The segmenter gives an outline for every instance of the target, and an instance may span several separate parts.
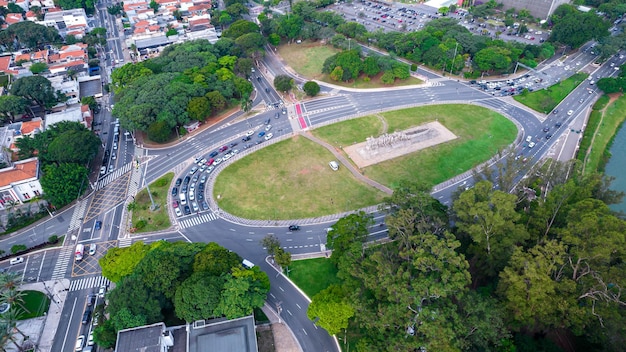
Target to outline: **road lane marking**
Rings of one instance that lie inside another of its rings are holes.
[[[305,329],[304,328],[302,329],[305,334],[305,335],[309,336],[308,335]]]
[[[279,286],[279,289],[283,292],[285,292],[283,288],[282,290],[282,287]]]
[[[300,309],[302,309],[300,305],[296,303],[296,306]]]
[[[288,310],[286,310],[289,315],[292,316],[294,315]]]

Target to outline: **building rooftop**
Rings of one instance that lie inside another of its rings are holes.
[[[163,323],[157,323],[151,325],[128,329],[122,330],[118,332],[118,337],[115,350],[117,352],[161,352],[161,336],[165,326]]]
[[[18,182],[27,180],[33,178],[37,178],[38,170],[38,158],[32,158],[26,160],[15,163],[12,168],[6,168],[0,170],[0,188],[5,187]]]
[[[253,316],[249,316],[241,318],[230,320],[211,322],[205,325],[204,321],[196,322],[190,326],[189,337],[189,352],[258,352],[254,320]]]

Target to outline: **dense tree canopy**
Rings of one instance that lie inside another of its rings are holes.
[[[263,305],[269,288],[269,278],[256,267],[249,269],[242,268],[240,256],[214,243],[195,243],[158,241],[150,245],[136,243],[127,248],[111,250],[100,261],[105,276],[117,283],[116,288],[110,291],[106,311],[110,319],[96,328],[95,336],[96,342],[104,347],[113,346],[116,340],[109,338],[118,330],[163,321],[164,317],[176,318],[188,322],[219,317],[236,318],[251,314],[253,309]]]
[[[567,4],[563,4],[556,9],[552,17],[554,24],[551,35],[549,39],[552,41],[570,46],[570,47],[577,48],[586,42],[592,39],[599,39],[609,35],[608,29],[612,24],[599,16],[593,11],[584,12],[577,10],[574,6]]]
[[[38,105],[43,109],[50,108],[59,101],[50,81],[46,77],[35,75],[33,76],[29,76],[18,78],[11,86],[11,94],[22,97],[28,100],[32,103]]]
[[[60,37],[57,31],[54,27],[50,27],[38,24],[32,21],[23,21],[12,24],[5,30],[0,31],[0,45],[4,46],[10,50],[17,50],[22,47],[30,48],[31,50],[42,49],[44,45],[58,42],[60,41]]]

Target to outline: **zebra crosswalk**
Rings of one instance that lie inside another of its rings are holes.
[[[118,239],[118,247],[121,248],[128,247],[132,245],[132,238],[130,237],[126,237],[128,238],[124,238]]]
[[[131,162],[126,164],[114,171],[106,175],[99,179],[96,186],[96,190],[102,189],[104,187],[114,181],[121,176],[126,173],[131,169],[133,163]]]
[[[211,212],[203,214],[179,221],[179,225],[182,229],[187,228],[205,223],[215,220],[218,218],[216,215]]]
[[[68,267],[69,262],[73,259],[74,252],[73,251],[73,247],[63,247],[59,254],[55,265],[53,271],[52,275],[51,280],[55,280],[64,278]]]
[[[69,290],[70,292],[74,291],[78,291],[103,286],[108,286],[111,282],[103,276],[96,276],[94,277],[89,277],[71,281]]]

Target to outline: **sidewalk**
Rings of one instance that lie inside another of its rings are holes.
[[[69,286],[69,280],[65,279],[55,280],[25,284],[19,287],[21,291],[28,290],[43,292],[51,299],[50,306],[47,314],[41,317],[26,320],[18,323],[18,327],[25,335],[30,337],[35,346],[37,346],[37,351],[49,352],[52,351],[52,347],[61,317]],[[17,352],[18,350],[15,345],[8,342],[5,346],[5,351]],[[15,334],[14,337],[19,344],[23,343],[21,334]],[[73,346],[74,341],[70,341]]]
[[[274,345],[277,352],[301,352],[302,349],[290,328],[282,321],[271,307],[266,302],[262,309],[262,310],[268,318],[270,320],[272,333],[274,338]]]

